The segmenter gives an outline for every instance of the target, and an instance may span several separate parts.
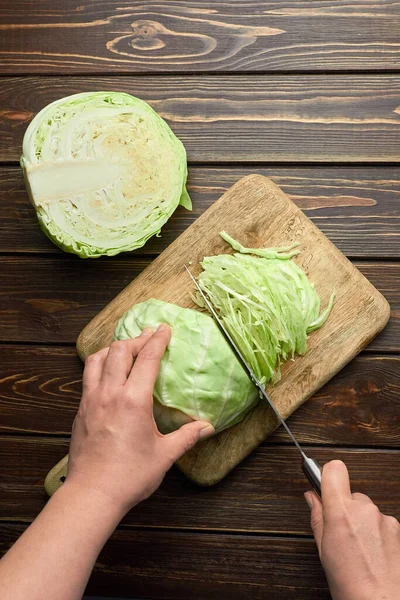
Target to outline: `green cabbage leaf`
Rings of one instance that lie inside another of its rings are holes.
[[[141,247],[152,236],[157,234],[179,204],[191,210],[191,201],[186,190],[187,168],[185,148],[166,123],[147,103],[126,93],[112,92],[85,92],[57,100],[40,111],[30,124],[24,136],[21,162],[28,190],[41,227],[48,237],[63,250],[74,253],[84,258],[111,255]]]
[[[137,337],[145,326],[155,329],[161,323],[166,323],[172,327],[171,340],[161,362],[161,366],[154,390],[154,415],[160,431],[167,433],[192,420],[204,420],[212,423],[217,432],[222,430],[240,421],[251,407],[259,401],[257,390],[240,364],[212,318],[202,312],[185,308],[156,299],[151,299],[135,305],[122,316],[116,328],[114,338],[120,340]]]

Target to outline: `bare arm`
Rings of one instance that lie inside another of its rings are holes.
[[[1,600],[80,600],[99,552],[121,519],[131,508],[154,492],[173,463],[200,439],[213,433],[213,427],[204,422],[193,422],[166,436],[159,434],[153,417],[152,394],[161,359],[170,338],[170,329],[164,325],[155,332],[147,331],[134,340],[117,342],[89,358],[84,371],[82,400],[73,426],[68,476],[61,489],[57,491],[37,518],[0,562]]]
[[[100,492],[94,491],[90,493],[73,484],[66,484],[55,493],[41,513],[0,562],[0,577],[1,597],[5,600],[40,599],[67,600],[80,600],[86,584],[99,552],[123,515],[118,506]]]

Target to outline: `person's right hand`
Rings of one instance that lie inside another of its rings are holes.
[[[335,460],[324,466],[322,478],[322,504],[315,492],[307,492],[304,496],[311,509],[311,524],[322,564],[326,573],[333,600],[400,600],[400,524],[396,518],[382,514],[368,496],[358,493],[351,493],[348,471],[343,462]]]

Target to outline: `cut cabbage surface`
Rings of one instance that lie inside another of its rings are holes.
[[[147,103],[126,93],[112,92],[85,92],[57,100],[40,111],[30,124],[24,137],[21,161],[29,194],[35,207],[40,225],[48,237],[62,249],[85,258],[116,254],[141,247],[152,236],[157,234],[179,204],[191,210],[191,202],[186,189],[187,167],[185,148],[166,123]]]

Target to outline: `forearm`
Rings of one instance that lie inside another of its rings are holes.
[[[66,483],[50,500],[42,512],[0,562],[0,585],[2,600],[24,600],[28,597],[32,600],[80,600],[98,554],[123,515],[110,499],[100,492],[83,490],[73,484]]]

